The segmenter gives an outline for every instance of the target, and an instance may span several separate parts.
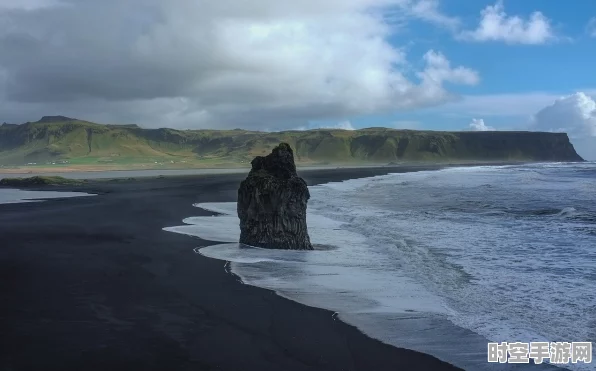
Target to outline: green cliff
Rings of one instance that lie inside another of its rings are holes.
[[[383,163],[405,161],[581,161],[566,133],[520,132],[447,132],[398,130],[383,128],[372,128],[353,131],[320,129],[307,131],[261,132],[241,130],[198,130],[144,129],[134,125],[119,126],[98,124],[59,116],[43,117],[40,121],[16,125],[4,124],[0,126],[0,165],[43,164],[51,163],[76,165],[113,164],[127,165],[140,164],[219,165],[248,164],[256,155],[266,155],[279,142],[287,142],[294,148],[297,162],[303,164],[326,163]]]

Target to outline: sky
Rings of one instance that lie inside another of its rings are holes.
[[[412,129],[447,130],[521,130],[567,132],[582,157],[596,160],[596,9],[596,1],[580,0],[572,2],[536,0],[315,0],[101,0],[0,0],[0,122],[19,123],[37,120],[45,115],[61,115],[110,124],[136,124],[143,127],[204,128],[242,128],[269,131],[326,127],[352,129],[375,126]]]

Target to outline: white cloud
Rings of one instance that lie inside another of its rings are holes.
[[[547,105],[551,103],[561,95],[542,92],[534,92],[532,93],[506,94],[476,95],[469,95],[461,97],[461,99],[433,108],[426,109],[428,111],[452,117],[466,118],[471,116],[492,117],[513,117],[515,116],[528,118]]]
[[[347,121],[343,121],[336,123],[338,124],[329,124],[327,123],[325,124],[309,125],[309,127],[304,129],[331,129],[352,130],[356,130],[353,126],[351,122],[346,120]]]
[[[410,9],[421,18],[425,17],[418,7],[426,6],[437,13],[430,18],[438,19],[438,9],[429,1],[390,0],[309,0],[282,2],[275,0],[223,0],[215,2],[143,0],[119,1],[62,0],[61,8],[43,7],[25,11],[0,12],[0,69],[7,76],[0,89],[0,109],[4,119],[14,122],[36,119],[34,115],[58,113],[92,119],[99,117],[108,122],[131,122],[147,126],[284,128],[300,126],[311,120],[335,120],[347,117],[437,105],[455,99],[442,83],[472,84],[478,81],[478,74],[467,67],[451,66],[445,55],[432,51],[424,57],[426,64],[419,73],[423,78],[422,83],[409,79],[411,68],[407,59],[418,59],[388,42],[392,30],[382,11],[387,8]],[[38,6],[50,4],[37,0]]]
[[[592,37],[596,37],[596,17],[592,17],[589,21],[586,27],[586,32]]]
[[[419,1],[412,3],[409,8],[409,12],[416,17],[435,24],[453,30],[457,28],[460,24],[459,18],[445,15],[439,9],[439,0],[419,0]]]
[[[596,102],[594,98],[582,92],[577,93],[557,99],[555,102],[543,108],[534,115],[532,125],[533,129],[538,130],[556,132],[567,132],[570,136],[575,138],[590,137],[596,137]]]
[[[531,129],[552,132],[564,132],[568,133],[574,146],[579,154],[584,158],[588,160],[596,160],[596,101],[594,97],[581,91],[576,93],[559,98],[536,113],[532,119]]]
[[[329,127],[332,128],[346,130],[355,130],[355,129],[351,123],[350,121],[342,121],[336,125]]]
[[[536,11],[531,14],[528,19],[515,15],[510,16],[505,12],[502,0],[499,0],[496,4],[487,6],[481,13],[481,19],[479,25],[475,30],[462,32],[459,37],[465,40],[481,42],[488,41],[501,41],[511,44],[543,44],[555,38],[551,25],[551,21],[540,12]]]
[[[469,85],[476,85],[480,79],[478,73],[471,69],[460,66],[455,68],[452,68],[447,58],[441,53],[430,49],[423,57],[426,64],[426,68],[418,74],[424,84],[431,86],[441,86],[444,81],[455,83]]]
[[[475,117],[469,125],[469,128],[474,131],[492,131],[496,130],[492,127],[486,125],[483,119],[475,119]]]

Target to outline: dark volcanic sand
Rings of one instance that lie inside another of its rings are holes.
[[[235,201],[237,188],[244,175],[215,175],[90,183],[86,186],[69,189],[101,193],[94,197],[54,200],[38,203],[0,205],[0,371],[69,370],[194,370],[366,370],[451,370],[455,368],[428,355],[392,347],[363,335],[355,328],[333,319],[331,312],[301,305],[263,289],[241,284],[236,277],[226,272],[221,261],[200,257],[192,249],[209,243],[199,239],[163,231],[163,227],[179,225],[184,217],[209,214],[191,205],[197,202],[216,202]],[[319,170],[300,173],[311,184],[397,172],[395,168]]]

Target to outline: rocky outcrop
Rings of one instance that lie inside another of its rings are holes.
[[[271,154],[264,157],[258,156],[251,162],[252,168],[247,177],[241,184],[238,193],[238,201],[237,210],[240,221],[241,236],[239,242],[251,246],[274,249],[313,250],[307,230],[306,217],[307,203],[310,197],[306,182],[297,175],[292,148],[286,143],[282,143],[273,149]]]

